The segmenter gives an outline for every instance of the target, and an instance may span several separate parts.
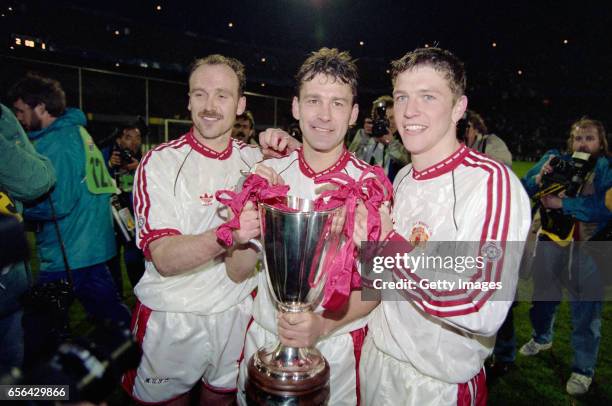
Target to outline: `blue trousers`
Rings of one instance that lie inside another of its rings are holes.
[[[581,250],[575,247],[561,247],[550,241],[540,241],[534,264],[534,298],[530,312],[530,317],[533,329],[532,336],[535,341],[541,344],[550,343],[553,339],[553,327],[558,306],[560,302],[563,287],[569,291],[572,325],[571,345],[574,352],[572,371],[588,376],[593,376],[597,359],[601,336],[601,317],[603,304],[601,299],[603,294],[600,274],[593,260]]]
[[[510,308],[504,321],[497,334],[495,345],[493,353],[497,362],[511,363],[515,361],[516,355],[516,340],[514,324],[513,309],[516,305],[516,301]]]
[[[100,320],[109,319],[119,322],[124,322],[126,326],[130,326],[130,313],[126,305],[122,303],[111,275],[105,263],[72,270],[75,297],[80,301],[88,314],[95,319]],[[67,275],[65,271],[59,272],[44,272],[40,271],[38,279],[38,283],[42,283],[49,282],[60,279],[67,279]]]

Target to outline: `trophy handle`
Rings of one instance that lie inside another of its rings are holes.
[[[257,239],[250,239],[249,242],[250,244],[254,245],[256,249],[259,253],[263,253],[263,246],[261,242]]]

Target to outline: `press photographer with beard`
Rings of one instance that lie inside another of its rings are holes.
[[[86,118],[82,110],[66,107],[66,95],[59,82],[50,78],[29,74],[15,84],[9,91],[8,98],[18,119],[37,152],[50,160],[55,170],[57,181],[52,192],[24,209],[24,219],[38,225],[36,232],[36,243],[40,264],[36,289],[66,281],[89,315],[98,320],[110,319],[129,324],[129,313],[126,306],[120,300],[105,262],[115,254],[110,205],[110,197],[115,189],[112,185],[100,152],[85,128]],[[54,323],[54,319],[43,314],[38,314],[27,323],[26,332],[26,363],[36,359],[36,352],[49,342],[50,324]]]
[[[585,177],[575,196],[569,190],[547,194],[540,198],[542,226],[538,232],[538,242],[533,263],[534,291],[530,317],[533,329],[531,340],[521,347],[519,352],[526,357],[551,348],[553,338],[552,329],[563,286],[567,287],[570,294],[573,326],[571,343],[574,353],[572,373],[566,385],[567,392],[571,395],[579,395],[587,392],[592,382],[600,341],[602,303],[601,298],[601,276],[592,259],[577,248],[575,242],[586,241],[607,221],[609,215],[603,205],[593,201],[601,198],[605,192],[605,181],[609,170],[608,145],[603,124],[597,120],[582,118],[571,125],[567,146],[569,152],[561,155],[557,150],[548,151],[523,179],[523,184],[531,197],[547,187],[547,179],[565,167],[588,162]],[[585,153],[591,156],[582,156],[589,161],[578,161],[575,153]]]

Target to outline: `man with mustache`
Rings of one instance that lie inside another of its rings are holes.
[[[245,111],[244,113],[236,117],[232,133],[232,137],[247,144],[257,145],[253,114],[249,111]]]
[[[445,269],[408,269],[404,268],[388,269],[393,280],[408,280],[418,287],[384,292],[393,296],[385,300],[370,315],[360,368],[362,399],[365,404],[450,405],[486,404],[487,390],[483,365],[487,356],[492,352],[496,333],[511,305],[518,278],[520,255],[512,255],[509,241],[524,241],[529,228],[530,208],[528,198],[519,181],[506,166],[468,148],[456,139],[456,125],[463,115],[467,106],[465,69],[462,62],[450,52],[437,48],[421,48],[408,53],[392,63],[392,75],[395,121],[404,145],[411,155],[412,162],[399,172],[394,181],[395,204],[391,215],[381,210],[381,240],[393,242],[398,254],[415,256],[445,247],[444,242],[462,242],[451,247],[467,246],[472,259],[479,254],[481,247],[490,247],[494,259],[476,268],[474,276],[481,283],[499,282],[507,298],[499,300],[477,287],[453,289],[419,285],[419,281],[444,277]],[[359,244],[366,239],[367,212],[361,204],[356,211],[355,243]],[[460,270],[451,269],[448,277],[455,281]],[[473,252],[467,242],[475,242]]]
[[[132,328],[144,352],[139,368],[123,375],[123,386],[134,399],[146,403],[189,404],[189,391],[201,380],[200,404],[231,404],[235,398],[235,387],[238,370],[237,360],[242,350],[244,334],[250,317],[254,279],[237,284],[228,277],[225,264],[250,253],[243,244],[259,235],[258,213],[252,205],[244,209],[240,217],[241,228],[233,232],[234,246],[227,248],[216,239],[216,228],[228,219],[229,211],[215,200],[215,192],[235,187],[243,171],[247,171],[263,157],[260,149],[232,139],[231,134],[236,115],[244,113],[246,104],[244,67],[238,60],[220,55],[211,55],[193,62],[189,79],[189,109],[193,123],[192,129],[180,138],[161,145],[151,151],[143,158],[137,171],[134,186],[134,207],[137,226],[137,245],[145,253],[146,271],[134,290],[138,300],[133,315]],[[266,149],[283,150],[292,139],[273,138],[263,144]]]
[[[549,164],[554,155],[568,162],[576,151],[590,154],[595,163],[578,195],[571,197],[561,194],[548,194],[541,199],[542,209],[540,213],[544,219],[550,209],[560,209],[574,227],[567,244],[561,245],[554,241],[556,237],[542,228],[538,231],[538,243],[533,264],[534,290],[530,317],[533,329],[531,340],[521,347],[519,353],[528,357],[552,348],[554,318],[562,295],[562,286],[566,286],[570,292],[573,328],[571,342],[574,353],[572,373],[566,384],[566,391],[571,395],[580,395],[587,392],[592,382],[601,336],[601,314],[602,310],[601,275],[592,260],[569,242],[576,241],[588,241],[608,220],[609,214],[601,202],[607,188],[606,177],[609,172],[608,145],[603,124],[597,120],[583,118],[572,124],[567,144],[568,154],[561,154],[555,150],[547,152],[525,176],[523,182],[529,194],[533,195],[541,188],[543,176],[556,170]],[[569,270],[569,281],[565,282]]]
[[[337,172],[345,174],[356,180],[360,178],[362,172],[371,167],[347,151],[344,145],[344,138],[350,125],[354,123],[358,116],[357,93],[357,67],[348,52],[341,52],[337,49],[323,48],[315,52],[302,64],[296,76],[297,88],[292,104],[292,114],[299,123],[303,136],[303,147],[285,157],[267,160],[257,166],[257,173],[276,183],[289,184],[289,195],[312,200],[316,199],[326,186],[314,183],[317,178],[326,174]],[[356,405],[359,401],[357,369],[365,332],[366,316],[378,302],[372,301],[361,301],[361,292],[357,290],[352,291],[345,307],[337,311],[326,311],[319,305],[315,312],[293,313],[281,313],[277,311],[268,291],[265,273],[258,274],[258,291],[253,308],[253,321],[248,330],[245,341],[244,356],[240,366],[239,387],[239,404],[247,404],[244,394],[248,363],[252,355],[261,347],[271,345],[279,339],[283,344],[294,347],[317,347],[330,364],[330,405]],[[262,134],[264,138],[276,135],[289,136],[281,130],[269,129]]]

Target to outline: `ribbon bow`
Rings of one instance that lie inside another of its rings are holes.
[[[328,210],[337,208],[344,205],[346,209],[345,221],[342,233],[345,237],[345,241],[337,256],[333,260],[327,270],[327,278],[322,306],[329,310],[339,310],[347,301],[351,290],[359,287],[361,283],[361,277],[355,269],[357,250],[351,240],[353,235],[355,211],[359,199],[363,202],[368,212],[367,223],[367,236],[369,241],[378,241],[381,232],[380,217],[378,211],[384,202],[392,200],[392,186],[381,167],[374,166],[363,171],[358,181],[343,173],[333,173],[316,178],[315,183],[330,183],[338,186],[337,189],[324,191],[315,203],[315,209],[320,210]]]
[[[284,206],[279,198],[286,196],[289,189],[289,185],[273,185],[272,187],[266,179],[256,174],[250,174],[246,179],[241,190],[237,192],[230,190],[221,190],[216,192],[215,197],[219,202],[228,206],[231,210],[233,214],[233,218],[217,228],[216,233],[218,239],[224,246],[229,247],[233,245],[233,240],[232,231],[240,228],[239,216],[243,209],[249,201],[255,204],[259,202],[266,202],[276,206]],[[290,208],[282,207],[288,210]]]

